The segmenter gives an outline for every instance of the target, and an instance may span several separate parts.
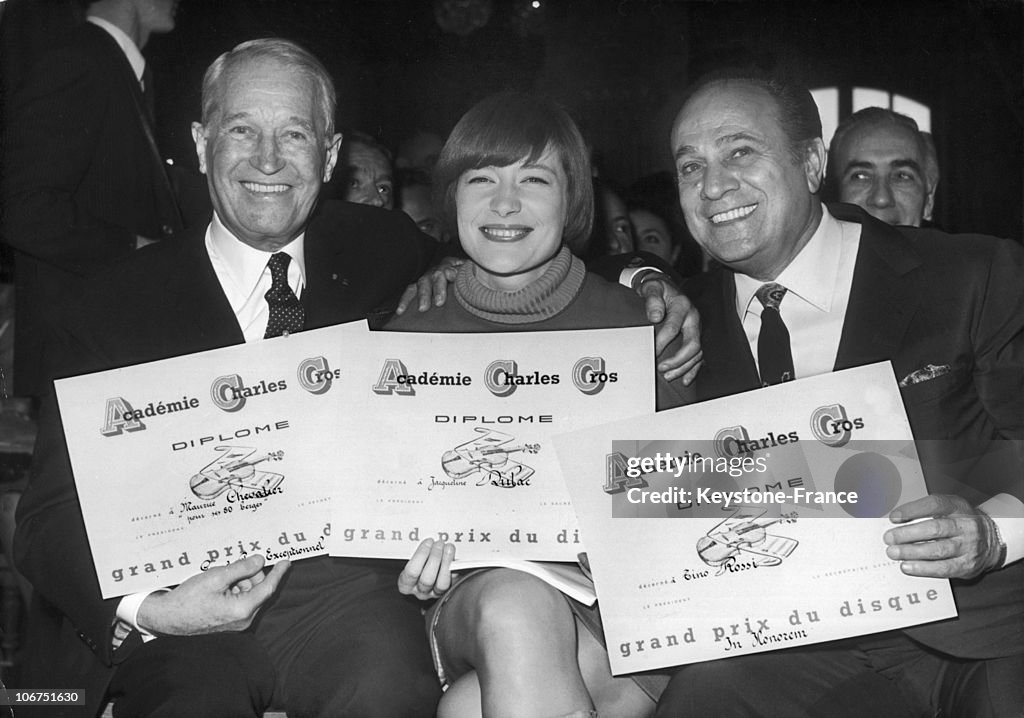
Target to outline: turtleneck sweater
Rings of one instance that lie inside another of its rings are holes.
[[[510,292],[492,289],[483,284],[477,276],[475,263],[467,262],[460,267],[454,286],[455,299],[470,313],[487,320],[504,324],[522,324],[542,321],[561,313],[575,298],[584,284],[586,271],[582,262],[564,246],[538,279],[520,289]]]
[[[389,322],[384,329],[391,331],[450,333],[544,331],[641,326],[648,324],[642,298],[629,290],[586,271],[582,262],[563,247],[541,277],[519,290],[508,292],[491,289],[477,279],[475,263],[467,262],[460,267],[456,280],[448,285],[448,296],[444,305],[421,312],[411,310]],[[690,390],[679,381],[667,382],[657,373],[656,387],[658,410],[668,408],[692,401]],[[674,349],[674,343],[665,351],[668,356]]]

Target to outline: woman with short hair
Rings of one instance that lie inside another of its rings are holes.
[[[581,260],[573,256],[567,245],[590,235],[594,208],[589,159],[584,142],[571,118],[553,103],[528,94],[512,92],[491,96],[473,107],[458,123],[443,149],[434,173],[443,219],[453,229],[470,260],[461,266],[444,305],[423,313],[406,313],[387,326],[389,330],[443,332],[537,331],[647,325],[642,299],[626,289],[587,273]],[[453,579],[450,568],[455,546],[427,539],[418,548],[399,579],[399,590],[425,600],[438,599],[428,613],[428,627],[438,673],[449,688],[439,709],[439,716],[595,716],[637,717],[652,714],[662,681],[611,676],[597,610],[573,601],[537,577],[516,570],[496,568],[471,572]],[[683,404],[688,397],[680,380],[669,383],[657,375],[658,407]]]

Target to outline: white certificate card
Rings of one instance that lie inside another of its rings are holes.
[[[325,536],[328,532],[330,477],[337,471],[336,450],[343,375],[340,364],[341,327],[333,327],[151,363],[60,380],[56,389],[73,470],[101,590],[104,598],[173,585],[200,571],[259,552],[271,563],[284,558],[299,559],[326,553]]]
[[[892,368],[888,362],[806,379],[555,437],[555,444],[578,516],[601,609],[612,671],[620,674],[815,643],[940,620],[957,615],[947,580],[905,576],[886,555],[882,535],[892,525],[886,517],[893,507],[926,494],[926,488]]]
[[[376,332],[363,336],[363,343],[347,342],[346,351],[358,354],[344,365],[358,367],[359,398],[344,417],[345,455],[335,494],[329,549],[332,555],[407,559],[422,539],[439,537],[456,545],[456,560],[520,559],[574,562],[583,549],[574,515],[551,441],[552,434],[654,411],[653,331],[650,326],[620,329],[492,334],[435,334]]]

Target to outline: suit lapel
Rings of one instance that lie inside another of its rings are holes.
[[[913,249],[899,232],[854,208],[840,205],[829,209],[837,219],[860,222],[862,229],[853,282],[834,369],[838,370],[864,365],[896,356],[902,343],[911,319],[916,313],[920,295],[916,269],[921,264]]]
[[[169,304],[174,307],[177,319],[181,324],[181,338],[188,337],[195,343],[188,352],[198,351],[244,342],[244,338],[234,313],[221,287],[206,250],[204,229],[181,239],[182,251],[175,255],[178,264],[168,273],[173,279],[169,284]]]
[[[345,294],[349,284],[348,279],[338,272],[342,265],[330,248],[338,246],[308,230],[305,244],[306,264],[306,287],[301,299],[306,315],[305,323],[307,330],[332,325],[344,320],[337,308],[345,306]]]
[[[862,231],[848,306],[838,349],[835,370],[860,366],[896,356],[919,301],[916,267],[921,263],[913,249],[899,232],[852,206],[839,205],[828,208],[837,219],[861,223]],[[702,401],[760,387],[760,382],[755,363],[735,307],[735,281],[732,271],[721,269],[697,280],[692,298],[701,314],[702,336],[705,364],[698,376],[698,395]]]
[[[137,120],[138,127],[144,138],[148,156],[143,161],[150,171],[159,208],[159,218],[163,226],[160,227],[164,234],[172,234],[181,230],[183,225],[174,192],[167,175],[155,137],[150,113],[147,109],[146,100],[130,63],[117,43],[104,29],[87,24],[102,40],[108,52],[115,56],[119,79],[131,100],[130,106]],[[154,89],[150,87],[147,91],[152,95]]]

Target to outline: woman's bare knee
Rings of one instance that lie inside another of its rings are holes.
[[[483,651],[507,649],[510,645],[531,644],[569,644],[575,652],[575,624],[568,604],[560,592],[534,576],[510,569],[494,569],[473,580],[466,588],[472,592],[464,611]]]

